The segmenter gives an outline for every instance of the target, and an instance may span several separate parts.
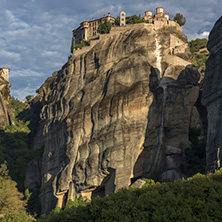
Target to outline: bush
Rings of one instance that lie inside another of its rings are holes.
[[[134,15],[130,17],[130,18],[126,20],[126,24],[132,24],[143,23],[144,21],[141,17],[141,15],[137,16],[138,15]]]
[[[191,40],[189,43],[189,45],[191,53],[198,52],[199,52],[200,49],[207,48],[207,41],[208,43],[207,39],[198,39],[194,40]]]
[[[184,18],[182,14],[178,13],[174,16],[174,19],[173,20],[179,24],[181,26],[182,26],[186,23],[186,19],[185,16]]]
[[[104,23],[100,23],[100,24],[97,30],[98,33],[103,34],[109,33],[112,27],[112,23],[111,22],[107,22],[107,21],[106,19]]]
[[[206,62],[209,57],[209,52],[207,50],[207,39],[197,39],[189,42],[190,52],[191,50],[192,56],[191,61],[193,65],[197,68],[201,68],[201,72],[204,72],[206,68]]]
[[[26,213],[25,209],[26,203],[23,199],[24,199],[22,193],[18,192],[17,188],[16,187],[17,184],[9,177],[6,162],[2,164],[1,163],[0,172],[0,212],[3,216],[3,217],[0,221],[22,221],[20,222],[27,221],[34,221],[34,218],[33,218]]]
[[[80,48],[81,49],[82,48],[90,45],[90,42],[85,40],[82,40],[80,43],[75,45],[75,49]]]
[[[40,221],[51,222],[63,221],[64,222],[73,221],[77,222],[90,221],[150,221],[154,222],[159,221],[171,222],[174,221],[186,222],[195,221],[199,222],[208,221],[222,221],[222,213],[221,209],[222,205],[222,169],[213,174],[203,175],[199,173],[186,180],[177,180],[172,183],[161,183],[150,180],[144,180],[148,182],[141,189],[132,187],[126,189],[122,189],[113,194],[108,195],[104,198],[97,197],[89,204],[83,207],[83,206],[67,208],[56,214],[43,217]]]
[[[115,20],[115,24],[119,26],[120,24],[120,17],[118,15]]]

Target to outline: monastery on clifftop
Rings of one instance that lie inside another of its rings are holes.
[[[116,27],[115,21],[116,19],[109,14],[111,13],[108,13],[107,17],[104,13],[104,16],[98,19],[94,19],[93,17],[91,21],[85,21],[81,22],[79,27],[78,28],[73,30],[74,45],[78,44],[83,40],[89,41],[90,40],[99,39],[100,35],[97,31],[98,28],[100,24],[106,21],[111,22],[114,27]],[[149,23],[154,25],[156,29],[162,28],[164,26],[177,26],[178,30],[182,28],[175,22],[169,19],[169,14],[164,13],[164,8],[160,7],[158,7],[157,9],[156,7],[156,12],[153,16],[153,12],[149,10],[145,12],[145,16],[141,18],[145,21],[143,22]],[[120,15],[120,25],[117,27],[124,27],[128,26],[127,21],[127,20],[131,18],[133,16],[126,16],[126,12],[121,10]]]

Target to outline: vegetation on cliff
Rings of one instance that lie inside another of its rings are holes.
[[[78,44],[76,44],[74,48],[76,49],[80,48],[80,49],[86,46],[89,46],[90,44],[90,42],[85,40],[83,40]]]
[[[24,191],[24,184],[25,174],[26,168],[29,162],[35,157],[39,155],[41,151],[35,151],[29,149],[29,134],[34,127],[38,120],[38,118],[31,111],[26,108],[27,103],[23,103],[16,99],[12,97],[9,102],[12,106],[14,110],[13,123],[5,125],[5,128],[0,128],[0,164],[7,160],[8,167],[9,171],[9,175],[10,175],[12,179],[18,183],[18,188],[20,191]]]
[[[126,19],[126,24],[132,24],[143,23],[147,23],[148,21],[143,20],[141,17],[141,15],[137,16],[138,15],[132,15],[134,16],[130,16],[130,17]],[[120,18],[121,17],[117,16],[115,22],[116,25],[120,25]]]
[[[176,22],[181,26],[185,25],[186,21],[186,19],[182,14],[178,13],[174,16],[174,19],[172,19]]]
[[[112,27],[112,23],[105,20],[105,22],[100,24],[97,30],[98,33],[103,34],[109,33]]]
[[[207,39],[196,39],[189,42],[190,52],[191,50],[192,56],[191,61],[194,66],[202,73],[204,73],[206,68],[206,62],[209,57],[209,53],[207,49]]]
[[[122,189],[113,194],[108,195],[104,198],[96,197],[91,203],[84,206],[77,206],[67,207],[63,210],[54,210],[48,217],[44,216],[39,220],[42,222],[57,222],[61,221],[65,222],[72,221],[80,222],[87,221],[151,221],[155,222],[162,221],[168,222],[177,221],[193,221],[197,222],[210,221],[221,221],[222,217],[222,213],[221,209],[222,205],[222,169],[213,174],[203,175],[199,173],[186,180],[177,180],[172,183],[161,183],[150,180],[146,180],[147,183],[140,189],[133,186],[127,189]]]
[[[6,162],[2,164],[1,163],[0,172],[0,221],[5,222],[15,221],[20,222],[29,222],[34,221],[34,218],[27,214],[25,207],[26,206],[26,202],[22,193],[19,192],[16,187],[16,182],[12,180],[8,173],[9,173],[7,167]]]

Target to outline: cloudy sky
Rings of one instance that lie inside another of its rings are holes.
[[[160,1],[156,0],[93,0],[19,0],[0,0],[0,67],[7,67],[11,69],[10,74],[11,94],[17,98],[22,99],[29,95],[34,95],[36,91],[53,72],[60,69],[67,61],[69,55],[72,35],[72,30],[79,25],[82,20],[91,20],[92,17],[98,18],[109,12],[115,17],[118,16],[120,10],[125,10],[128,15],[135,14],[139,14],[143,15],[145,10],[152,10],[154,13],[156,7],[164,7],[166,13],[170,14],[172,18],[178,12],[186,16],[187,22],[183,29],[189,40],[206,37],[216,21],[221,16],[222,8],[222,0],[186,0],[182,1],[176,0],[164,0]]]

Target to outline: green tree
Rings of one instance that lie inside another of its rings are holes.
[[[118,25],[120,25],[120,17],[118,15],[115,20],[115,24]]]
[[[182,26],[186,23],[186,19],[182,14],[178,13],[174,16],[174,19],[172,19],[176,22],[181,26]]]
[[[170,222],[175,221],[186,222],[191,221],[195,222],[204,221],[221,221],[222,217],[222,213],[221,209],[222,203],[222,168],[213,174],[202,175],[199,173],[188,179],[176,180],[171,183],[161,183],[150,180],[146,180],[147,182],[141,189],[133,187],[126,189],[122,189],[113,194],[109,194],[104,198],[97,197],[85,206],[75,206],[71,201],[68,208],[62,209],[58,212],[53,211],[50,215],[40,218],[40,222],[68,222],[73,221],[77,222],[90,221],[125,221],[129,222],[138,221],[161,221]]]
[[[30,100],[34,97],[32,95],[28,95],[27,97],[26,95],[26,101],[29,102],[30,102]]]
[[[16,187],[17,186],[16,182],[11,179],[8,175],[8,171],[6,162],[5,161],[2,165],[1,163],[0,172],[0,213],[2,217],[1,221],[34,221],[34,218],[33,218],[27,214],[25,209],[26,203],[23,199],[25,199],[24,198],[23,194],[18,191]]]
[[[138,15],[134,15],[132,16],[128,19],[126,21],[127,24],[132,24],[143,23],[144,21],[141,17],[141,15],[137,16]]]
[[[74,47],[74,37],[72,37],[71,48],[70,49],[71,53],[73,53]]]
[[[105,20],[105,22],[100,24],[97,30],[98,33],[103,34],[109,33],[112,27],[112,23],[111,22],[107,22],[107,20]]]
[[[207,49],[207,44],[208,40],[206,39],[194,39],[196,40],[191,40],[189,43],[190,50],[192,54],[191,61],[194,66],[202,73],[204,73],[206,68],[206,62],[209,57],[209,51]]]

